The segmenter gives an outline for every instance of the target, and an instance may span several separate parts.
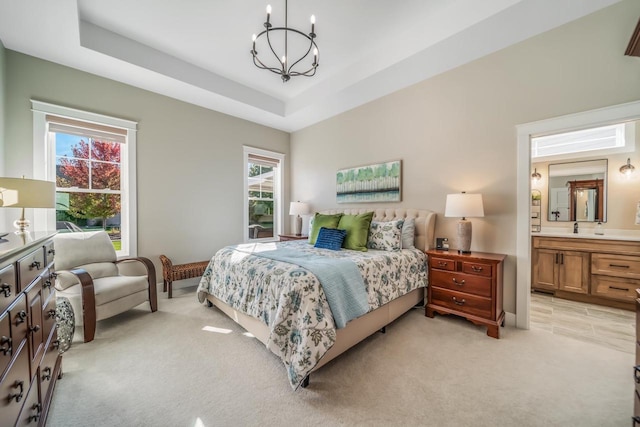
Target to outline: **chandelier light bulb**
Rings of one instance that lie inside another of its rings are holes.
[[[317,57],[318,55],[318,49],[316,48],[314,48],[314,56]]]
[[[286,57],[284,56],[282,56],[282,60],[281,61],[283,65],[286,64]]]
[[[311,24],[315,24],[316,22],[316,20],[315,15],[311,15],[310,20]]]
[[[269,16],[270,15],[272,11],[272,8],[270,4],[268,6],[267,4],[266,11]]]
[[[257,38],[256,34],[254,33],[252,36],[252,40],[255,44],[255,42]]]

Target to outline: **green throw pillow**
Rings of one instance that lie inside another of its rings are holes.
[[[331,215],[316,213],[314,217],[313,224],[309,234],[309,243],[315,245],[318,235],[320,228],[325,227],[325,228],[334,229],[338,228],[338,225],[342,216],[342,213]]]
[[[356,215],[344,215],[341,217],[337,228],[347,230],[347,234],[343,244],[343,248],[361,251],[367,251],[368,233],[369,235],[370,226],[374,213],[375,212],[367,212],[367,213]]]

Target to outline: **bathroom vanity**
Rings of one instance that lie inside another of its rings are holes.
[[[631,310],[635,309],[636,288],[640,288],[640,237],[620,235],[611,235],[599,236],[591,234],[547,233],[542,232],[532,236],[532,289],[552,294],[558,297]]]

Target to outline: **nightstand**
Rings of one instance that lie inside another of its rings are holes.
[[[456,251],[427,250],[429,279],[428,290],[428,303],[426,308],[425,315],[432,318],[436,312],[442,314],[452,314],[464,317],[475,324],[487,326],[487,335],[499,339],[500,327],[504,323],[503,298],[503,266],[506,255],[488,253],[474,252],[467,254],[460,254]]]
[[[279,241],[283,241],[300,240],[307,240],[308,236],[303,235],[287,234],[279,234]]]

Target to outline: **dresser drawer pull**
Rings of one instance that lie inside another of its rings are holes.
[[[50,309],[52,310],[48,310],[47,313],[49,317],[50,318],[54,318],[56,314],[56,310],[54,309]]]
[[[2,283],[0,286],[0,293],[4,294],[4,297],[8,297],[7,298],[11,296],[11,287],[10,285],[6,283]]]
[[[0,346],[0,351],[2,351],[4,355],[6,355],[12,351],[12,338],[6,336],[2,336],[2,338],[0,338]]]
[[[55,250],[56,249],[53,248],[49,249],[47,253],[55,256]]]
[[[629,289],[628,288],[624,288],[613,286],[609,286],[609,289],[623,291],[629,291]]]
[[[456,278],[452,278],[453,283],[454,283],[459,286],[463,286],[465,284],[465,280],[464,279],[459,282]]]
[[[440,261],[438,261],[438,266],[441,267],[446,267],[448,264],[448,262]]]
[[[51,367],[47,367],[43,370],[42,381],[47,381],[51,379]]]
[[[13,388],[19,388],[20,392],[17,394],[9,394],[9,399],[8,397],[9,402],[14,399],[15,399],[16,402],[20,402],[24,394],[24,392],[23,388],[24,382],[22,381],[15,381]]]
[[[16,318],[15,323],[16,326],[26,321],[27,315],[27,313],[23,310],[22,310],[16,314]]]
[[[636,384],[640,384],[640,365],[636,365],[635,367],[634,365],[634,377]]]
[[[456,297],[452,297],[453,301],[455,304],[460,306],[464,305],[466,301],[464,300],[466,299],[463,299],[459,301]]]
[[[632,417],[633,423],[633,427],[637,426],[635,425],[640,425],[640,416],[634,416]]]
[[[475,266],[475,265],[470,268],[475,272],[479,272],[483,271],[483,267]]]
[[[41,263],[38,261],[33,261],[29,266],[30,269],[35,268],[37,270],[39,270],[41,266]]]
[[[32,332],[37,332],[41,329],[40,325],[35,325],[30,327],[29,326],[29,330]]]
[[[609,267],[620,268],[625,268],[627,269],[631,267],[628,265],[613,264],[609,264]]]
[[[30,421],[35,421],[35,422],[39,421],[39,420],[41,416],[42,407],[40,403],[37,403],[32,406],[32,410],[36,411],[36,414],[32,415],[33,416],[28,417],[28,423],[32,422]]]
[[[55,280],[58,276],[59,275],[55,272],[50,272],[50,279],[51,279]]]
[[[60,341],[58,340],[54,340],[51,344],[52,348],[55,349],[59,349],[60,343]]]
[[[52,283],[50,279],[48,279],[46,280],[45,281],[42,287],[49,288],[52,286]]]

